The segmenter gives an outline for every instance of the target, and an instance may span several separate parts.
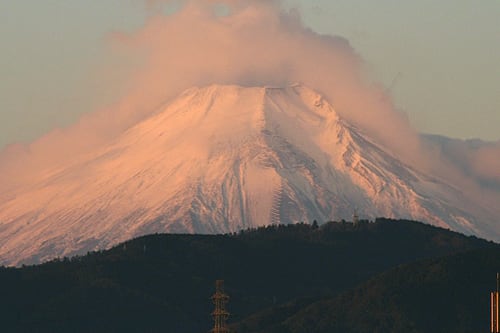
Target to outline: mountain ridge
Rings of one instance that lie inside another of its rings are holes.
[[[484,260],[475,260],[477,251],[489,252],[498,258],[498,244],[417,222],[379,218],[373,223],[330,222],[319,226],[304,224],[266,226],[229,235],[190,235],[158,234],[139,237],[125,242],[105,251],[98,251],[71,258],[58,258],[44,264],[17,268],[0,268],[0,282],[2,330],[17,332],[89,332],[134,332],[175,330],[180,333],[207,331],[212,325],[210,315],[214,307],[209,297],[214,290],[214,279],[225,279],[227,292],[231,297],[228,308],[232,315],[229,323],[241,322],[264,309],[285,306],[290,302],[298,302],[297,312],[325,299],[331,299],[351,290],[390,269],[403,269],[403,264],[413,265],[405,272],[416,279],[415,273],[431,276],[435,271],[426,269],[426,259],[438,262],[450,255],[457,255],[457,262],[467,269],[459,258],[464,258],[475,267],[473,274],[466,274],[470,278],[466,291],[473,291],[474,302],[483,297],[487,300],[488,290],[475,284],[479,279],[494,280],[494,265],[484,266]],[[476,303],[469,303],[469,299],[458,297],[456,304],[477,314]],[[456,312],[450,317],[441,316],[441,320],[452,323]],[[272,322],[277,325],[279,317],[273,311]],[[376,320],[385,323],[384,316],[373,315]],[[481,320],[468,318],[468,323],[479,324]],[[331,313],[321,310],[321,321]],[[411,299],[406,299],[406,305],[419,305]],[[372,324],[361,319],[352,324]],[[421,318],[418,323],[426,323]]]
[[[385,147],[379,145],[358,129],[338,116],[334,108],[322,95],[302,85],[274,88],[213,85],[205,88],[191,88],[164,106],[159,111],[130,128],[110,144],[77,160],[38,176],[38,183],[30,189],[18,189],[15,197],[0,203],[0,263],[16,264],[38,262],[58,256],[70,255],[108,247],[135,236],[158,232],[216,233],[227,232],[274,223],[288,223],[317,220],[323,221],[350,217],[354,210],[365,216],[384,216],[420,219],[432,224],[493,239],[500,239],[500,235],[494,227],[495,215],[472,201],[455,187],[412,168],[400,161]]]

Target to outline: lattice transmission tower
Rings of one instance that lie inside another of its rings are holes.
[[[226,309],[226,305],[229,300],[229,296],[224,293],[224,280],[216,280],[216,291],[212,298],[215,308],[212,314],[214,321],[214,328],[209,332],[214,333],[228,333],[231,331],[227,328],[227,324],[226,322],[229,316],[229,314]]]

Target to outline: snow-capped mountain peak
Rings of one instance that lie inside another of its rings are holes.
[[[285,87],[249,87],[213,85],[208,87],[189,89],[148,118],[130,128],[111,143],[79,159],[38,175],[36,183],[27,188],[19,188],[0,203],[0,263],[13,264],[32,262],[108,247],[135,236],[156,232],[187,232],[206,233],[227,232],[266,224],[350,218],[355,210],[367,218],[381,216],[416,219],[470,234],[475,234],[498,240],[500,235],[493,226],[493,214],[464,197],[458,189],[437,179],[412,169],[339,116],[330,102],[318,93],[300,84]]]

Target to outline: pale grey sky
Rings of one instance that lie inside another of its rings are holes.
[[[463,138],[477,137],[488,140],[500,140],[500,0],[464,0],[416,1],[398,0],[288,0],[289,5],[300,7],[306,24],[316,31],[345,37],[364,60],[374,79],[383,82],[392,94],[398,108],[406,113],[416,128],[423,132]],[[139,0],[6,0],[0,2],[0,146],[19,141],[29,141],[57,126],[64,126],[76,120],[82,113],[91,111],[104,103],[112,102],[119,95],[120,77],[115,75],[102,82],[96,74],[112,60],[105,57],[107,38],[112,31],[131,31],[140,27],[147,16],[143,6]]]

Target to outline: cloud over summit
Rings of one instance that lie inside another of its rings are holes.
[[[439,165],[429,152],[422,150],[419,137],[405,116],[396,110],[383,88],[370,80],[365,74],[362,59],[343,37],[319,34],[304,26],[297,11],[284,8],[281,1],[253,0],[233,0],[219,1],[203,0],[180,1],[146,0],[148,7],[152,14],[141,29],[130,33],[113,33],[110,39],[112,50],[117,58],[133,58],[136,65],[130,70],[126,85],[129,89],[115,104],[84,116],[78,123],[68,128],[54,131],[23,149],[11,149],[0,156],[0,171],[4,171],[0,179],[0,185],[12,182],[12,175],[26,174],[33,171],[29,165],[50,166],[75,158],[111,140],[142,119],[155,112],[163,104],[183,91],[194,86],[200,87],[212,84],[235,84],[245,86],[284,86],[298,82],[317,90],[328,98],[339,114],[388,147],[406,161],[447,174],[444,170],[455,169],[453,165]],[[493,171],[480,164],[472,169],[489,176]],[[494,154],[486,150],[477,157],[488,162]],[[165,4],[177,8],[166,15],[163,10]],[[474,161],[467,160],[470,165],[476,165]]]
[[[416,137],[404,116],[394,110],[389,98],[384,98],[384,90],[369,80],[364,74],[363,62],[346,39],[338,36],[320,35],[304,26],[297,11],[285,9],[278,1],[251,1],[238,0],[234,1],[184,1],[181,9],[170,15],[154,14],[143,28],[131,34],[117,34],[114,39],[115,45],[123,52],[139,53],[143,56],[142,66],[132,78],[135,89],[126,97],[127,104],[135,106],[135,111],[142,110],[149,111],[161,102],[192,86],[203,86],[211,84],[236,84],[246,86],[284,86],[298,81],[321,92],[329,98],[342,116],[396,147],[403,141],[406,147],[418,145]],[[227,15],[218,15],[216,5],[222,4],[227,7]],[[400,134],[397,145],[393,137]]]

